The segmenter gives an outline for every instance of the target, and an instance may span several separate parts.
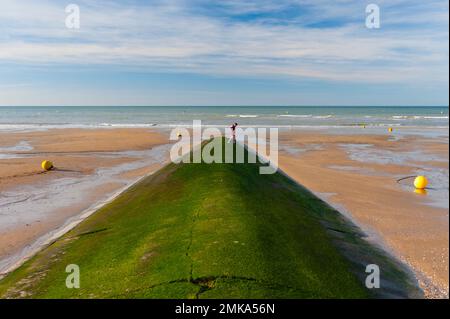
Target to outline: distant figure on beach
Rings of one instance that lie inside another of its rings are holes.
[[[230,127],[232,132],[232,137],[233,143],[236,143],[236,128],[238,125],[238,123],[235,123]]]

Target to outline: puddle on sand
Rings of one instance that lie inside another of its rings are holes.
[[[357,173],[360,174],[370,176],[392,176],[392,174],[381,172],[376,170],[372,168],[367,168],[354,166],[336,165],[331,165],[327,167],[335,170],[339,170]]]
[[[287,153],[290,155],[297,155],[310,151],[316,151],[323,150],[323,146],[320,144],[310,144],[306,146],[300,147],[302,146],[296,146],[285,144],[280,144],[279,146],[279,150]]]
[[[449,161],[445,159],[437,155],[429,154],[416,150],[405,152],[394,152],[389,150],[379,149],[375,148],[373,144],[340,144],[339,146],[348,154],[350,159],[356,161],[367,163],[373,163],[386,165],[388,164],[412,166],[409,163],[436,161]]]
[[[0,159],[8,159],[23,158],[24,156],[16,152],[24,152],[33,150],[33,147],[26,141],[22,141],[17,144],[13,146],[5,147],[0,147]]]
[[[29,151],[33,149],[33,147],[26,141],[22,141],[20,142],[14,146],[6,147],[0,147],[0,152],[18,152]]]
[[[416,190],[413,184],[415,176],[412,176],[399,181],[399,185],[406,191],[411,192],[415,192],[419,196],[423,196],[426,201],[427,205],[439,208],[449,209],[449,170],[447,169],[431,167],[426,167],[422,169],[415,170],[416,176],[420,175],[426,176],[429,182],[428,187],[424,190]]]
[[[449,170],[445,168],[438,168],[426,163],[435,161],[444,162],[448,162],[448,158],[443,158],[437,155],[431,154],[427,154],[419,150],[404,152],[395,152],[388,150],[378,149],[370,144],[340,144],[340,147],[346,151],[350,159],[355,161],[367,163],[373,163],[386,165],[390,164],[414,167],[414,173],[417,175],[423,175],[427,177],[429,181],[429,185],[427,191],[420,194],[426,199],[425,204],[435,207],[449,209]],[[414,178],[410,178],[399,183],[405,191],[411,192],[415,190],[413,186]],[[418,163],[421,163],[421,168],[417,169]],[[398,179],[404,176],[397,176]]]

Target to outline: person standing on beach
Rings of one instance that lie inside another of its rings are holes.
[[[230,127],[232,132],[232,137],[233,143],[236,143],[236,128],[238,125],[238,123],[235,123]]]

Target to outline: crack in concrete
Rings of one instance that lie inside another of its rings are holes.
[[[114,298],[120,296],[127,296],[128,294],[146,290],[150,290],[161,286],[173,284],[178,283],[191,283],[195,285],[199,286],[199,290],[196,294],[194,298],[199,299],[200,295],[215,288],[215,284],[218,279],[222,279],[227,280],[227,279],[243,281],[249,281],[259,283],[268,287],[272,289],[286,289],[293,290],[305,293],[306,291],[293,286],[269,282],[259,279],[249,277],[239,276],[234,276],[221,275],[217,276],[209,276],[201,277],[193,279],[185,279],[187,278],[173,280],[152,285],[145,287],[130,290],[125,293],[118,294],[109,296],[106,298]]]

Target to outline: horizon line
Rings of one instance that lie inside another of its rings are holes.
[[[207,104],[199,105],[136,105],[108,105],[103,105],[0,105],[0,107],[341,107],[356,108],[363,107],[367,108],[384,107],[410,107],[414,108],[427,107],[438,107],[449,108],[449,105],[390,105],[205,105]]]

